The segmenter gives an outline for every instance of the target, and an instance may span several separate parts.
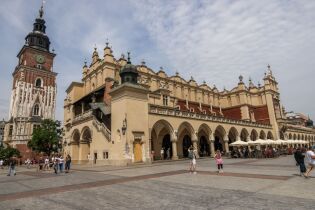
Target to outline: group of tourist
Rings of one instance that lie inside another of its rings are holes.
[[[297,166],[299,166],[300,174],[300,176],[304,176],[305,178],[309,178],[309,175],[315,166],[315,155],[314,150],[315,152],[315,146],[312,146],[307,149],[303,147],[299,147],[294,150],[294,156],[296,163]],[[305,160],[306,160],[307,165],[307,169],[305,165]]]
[[[71,156],[68,154],[65,159],[62,155],[58,154],[54,155],[42,157],[41,155],[37,161],[33,160],[29,159],[25,160],[25,164],[29,170],[32,167],[30,166],[34,164],[37,162],[38,164],[37,168],[37,172],[42,171],[48,171],[52,169],[53,169],[55,174],[61,173],[66,172],[64,173],[69,173],[71,164]],[[7,163],[8,165],[8,172],[7,176],[16,175],[16,166],[18,163],[18,159],[14,156],[9,159]],[[3,169],[3,160],[0,160],[0,168]]]
[[[250,151],[248,147],[234,147],[231,151],[231,158],[271,158],[278,157],[282,154],[288,154],[288,152],[283,149],[270,146],[266,146],[268,147],[261,147],[263,148],[257,147],[255,147],[252,149]]]
[[[191,159],[190,164],[190,165],[189,169],[190,173],[196,174],[196,160],[197,156],[196,155],[197,151],[192,147],[194,146],[190,146],[188,150],[188,158]],[[222,154],[220,150],[217,150],[214,156],[215,161],[217,166],[218,171],[217,171],[219,175],[219,173],[223,173],[223,161]]]

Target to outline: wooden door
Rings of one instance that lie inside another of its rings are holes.
[[[139,143],[135,143],[134,146],[134,161],[137,162],[142,162],[142,145]]]

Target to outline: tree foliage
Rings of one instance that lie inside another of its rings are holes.
[[[19,150],[16,149],[11,147],[6,147],[8,148],[1,147],[0,150],[0,159],[7,160],[11,157],[16,156],[16,157],[20,157],[20,153]]]
[[[38,152],[42,152],[48,155],[49,155],[53,152],[57,152],[61,145],[59,141],[61,140],[63,132],[61,128],[61,125],[60,121],[54,121],[50,119],[46,119],[42,121],[41,126],[37,128],[33,131],[32,138],[28,143],[28,147],[29,147],[34,151]]]

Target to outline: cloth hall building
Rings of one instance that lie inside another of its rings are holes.
[[[177,73],[169,77],[162,68],[158,71],[151,70],[143,61],[140,65],[133,65],[130,60],[129,53],[127,60],[123,54],[118,60],[113,56],[113,52],[106,42],[103,55],[99,55],[96,47],[93,53],[91,65],[83,65],[81,82],[72,82],[66,91],[67,95],[64,104],[65,147],[64,152],[71,154],[73,162],[84,163],[93,161],[98,164],[124,165],[136,162],[148,162],[161,159],[161,149],[168,153],[173,160],[189,156],[187,150],[191,145],[198,150],[198,156],[212,156],[215,150],[219,149],[228,154],[231,148],[229,144],[236,141],[246,141],[260,139],[286,139],[305,140],[312,144],[315,140],[315,130],[310,119],[306,125],[290,124],[280,100],[280,95],[277,82],[269,65],[263,78],[263,85],[255,85],[250,81],[246,86],[241,75],[237,85],[231,90],[220,91],[215,87],[211,88],[205,83],[199,84],[192,78],[188,81],[184,79]]]

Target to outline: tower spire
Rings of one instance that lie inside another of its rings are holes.
[[[39,11],[39,18],[41,18],[41,20],[44,14],[44,9],[43,9],[45,1],[43,0],[41,6],[41,7]]]

